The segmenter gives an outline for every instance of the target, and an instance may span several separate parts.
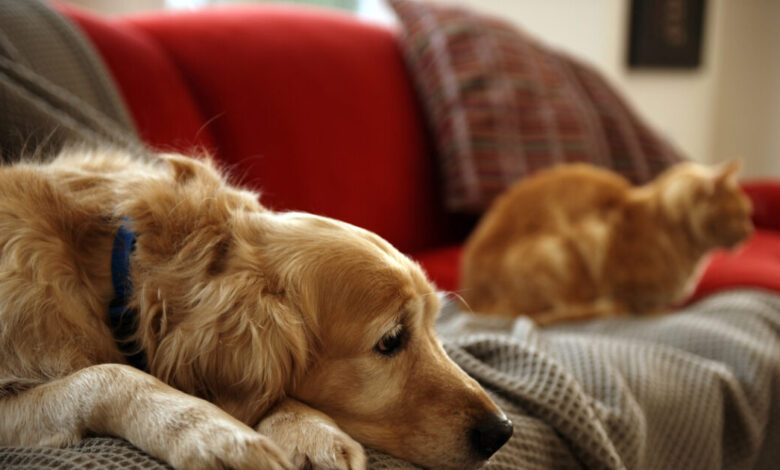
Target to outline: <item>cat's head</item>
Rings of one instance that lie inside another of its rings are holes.
[[[751,219],[752,206],[749,199],[741,190],[737,181],[737,175],[742,166],[741,161],[734,161],[713,167],[689,162],[678,164],[663,174],[655,181],[665,212],[684,226],[697,242],[708,248],[720,247],[732,248],[747,238],[754,231]]]

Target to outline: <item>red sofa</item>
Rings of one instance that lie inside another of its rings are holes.
[[[457,290],[460,244],[475,220],[446,212],[441,203],[436,162],[418,101],[403,62],[395,30],[358,21],[349,15],[291,6],[237,7],[113,18],[98,16],[60,3],[57,7],[86,32],[102,56],[115,79],[144,141],[159,149],[185,151],[203,147],[225,163],[239,182],[262,189],[264,203],[271,208],[302,210],[337,218],[376,232],[420,262],[440,289]],[[744,185],[754,202],[757,234],[736,254],[715,254],[693,298],[736,285],[756,286],[780,291],[780,184],[769,181]]]

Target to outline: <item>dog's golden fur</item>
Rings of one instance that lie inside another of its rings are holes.
[[[143,161],[112,150],[65,152],[48,164],[23,163],[0,168],[0,410],[0,445],[61,445],[77,441],[89,432],[120,436],[178,468],[286,468],[311,463],[317,468],[363,468],[366,456],[357,441],[427,466],[460,468],[479,465],[485,459],[470,450],[470,429],[486,416],[501,420],[503,415],[477,384],[448,359],[432,330],[439,299],[420,268],[378,236],[345,223],[302,213],[276,213],[262,208],[255,193],[230,186],[211,163],[169,154]],[[137,340],[148,357],[148,374],[127,366],[107,323],[107,306],[113,295],[110,265],[113,238],[124,217],[129,219],[138,239],[131,259],[132,305],[138,312]],[[403,341],[395,354],[379,354],[390,333]]]
[[[467,242],[462,265],[462,295],[475,311],[511,315],[528,314],[541,324],[560,321],[625,313],[651,313],[658,312],[685,298],[697,279],[696,274],[703,256],[715,247],[734,247],[752,232],[750,201],[739,189],[736,179],[740,164],[733,163],[714,168],[692,163],[681,163],[671,168],[646,185],[636,187],[614,172],[584,164],[563,165],[544,171],[517,183],[496,201]]]

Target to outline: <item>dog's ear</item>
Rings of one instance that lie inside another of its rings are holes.
[[[121,203],[120,212],[123,216],[131,218],[139,235],[138,242],[144,246],[149,254],[157,253],[161,258],[151,261],[154,265],[168,260],[196,240],[205,240],[210,243],[221,240],[217,252],[226,252],[231,244],[225,235],[229,232],[231,214],[234,210],[243,209],[250,210],[260,205],[251,198],[251,192],[237,190],[229,186],[215,166],[209,160],[203,161],[174,154],[162,154],[160,158],[165,167],[164,177],[152,177],[139,181],[137,191],[138,196]],[[212,271],[219,270],[219,256],[215,256]]]
[[[207,156],[203,158],[193,158],[175,154],[160,154],[159,158],[167,163],[171,170],[174,185],[184,188],[197,200],[218,201],[218,205],[228,210],[259,211],[263,209],[259,202],[259,193],[231,185],[227,174],[220,169],[213,159]]]
[[[185,184],[195,180],[202,182],[209,182],[216,183],[220,182],[220,176],[210,159],[201,160],[176,154],[159,154],[159,158],[165,161],[171,168],[176,182],[180,184]]]
[[[156,347],[148,348],[150,372],[173,386],[216,403],[241,420],[247,422],[256,420],[295,383],[307,366],[308,352],[308,338],[304,323],[284,289],[269,283],[255,273],[240,271],[192,287],[192,291],[164,293],[159,301],[163,306],[157,310],[165,330],[156,341]]]

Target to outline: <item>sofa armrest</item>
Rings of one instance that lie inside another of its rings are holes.
[[[742,184],[743,189],[750,198],[753,204],[753,220],[756,227],[760,228],[780,231],[780,180],[776,181],[772,180],[756,180],[754,181],[747,181]]]

